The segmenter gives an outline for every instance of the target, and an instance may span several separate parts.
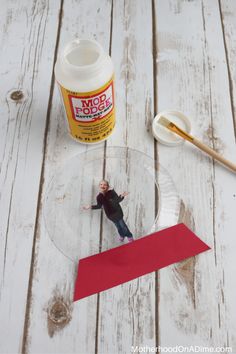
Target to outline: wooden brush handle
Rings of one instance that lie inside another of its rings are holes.
[[[214,150],[195,138],[193,138],[192,143],[200,149],[227,167],[233,171],[236,172],[236,164],[235,164],[230,161],[226,159]]]

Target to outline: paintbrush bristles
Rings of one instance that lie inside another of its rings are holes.
[[[158,119],[158,123],[167,128],[168,128],[171,123],[168,119],[162,116],[161,116],[159,120]]]
[[[161,116],[159,120],[158,121],[161,125],[169,130],[174,133],[180,136],[184,139],[192,142],[193,141],[193,137],[191,136],[185,131],[179,127],[177,125],[166,118],[162,116]]]

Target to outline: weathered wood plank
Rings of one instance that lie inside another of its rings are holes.
[[[186,144],[172,149],[162,146],[158,146],[159,160],[171,173],[185,205],[184,221],[212,247],[212,251],[161,271],[160,280],[160,299],[159,303],[160,345],[205,345],[220,346],[233,345],[233,325],[226,320],[234,316],[232,297],[229,292],[230,284],[225,282],[225,274],[230,268],[227,260],[235,243],[232,237],[232,230],[236,229],[233,214],[235,208],[235,199],[233,195],[235,188],[235,177],[230,173],[195,149]],[[193,133],[201,139],[233,160],[235,155],[235,143],[225,54],[219,10],[214,1],[197,1],[187,2],[171,1],[156,1],[157,42],[158,54],[157,63],[158,111],[168,107],[181,110],[192,119]]]
[[[0,212],[1,218],[0,235],[0,316],[1,320],[0,329],[0,353],[15,353],[21,351],[28,286],[36,212],[44,142],[44,134],[47,117],[47,107],[50,89],[58,22],[58,14],[60,7],[60,2],[55,3],[44,1],[31,2],[25,1],[18,2],[11,1],[1,4],[0,22],[2,30],[0,34],[1,52],[0,74],[1,78],[0,96],[1,104],[0,172]]]
[[[153,78],[152,39],[152,10],[151,1],[114,1],[112,30],[113,28],[111,53],[115,64],[116,78],[117,125],[115,134],[107,142],[108,148],[112,146],[127,146],[141,151],[153,157],[154,153],[154,145],[150,130],[150,124],[153,117]],[[155,330],[156,326],[155,305],[155,274],[153,273],[133,281],[101,293],[99,299],[98,337],[97,341],[98,353],[130,353],[132,345],[155,345]],[[105,177],[109,178],[118,193],[127,189],[130,194],[122,203],[125,211],[125,218],[136,236],[142,229],[141,223],[150,217],[154,220],[155,204],[154,184],[153,189],[149,196],[149,203],[147,203],[147,196],[150,186],[143,171],[137,171],[138,161],[133,161],[132,157],[128,156],[126,173],[124,167],[115,161],[106,163]],[[103,229],[104,248],[109,240],[112,246],[112,239],[116,234],[115,229],[107,223]]]
[[[226,319],[228,328],[227,335],[227,345],[232,346],[234,353],[236,350],[236,328],[235,307],[236,290],[232,283],[235,273],[235,256],[234,252],[235,246],[235,233],[236,187],[235,176],[225,178],[222,173],[216,182],[217,190],[219,187],[219,194],[217,202],[222,206],[217,209],[216,217],[218,232],[222,241],[222,257],[224,266],[223,281],[221,286],[223,299],[227,302],[226,315]],[[235,1],[219,1],[222,21],[223,36],[226,56],[222,64],[225,76],[228,74],[228,79],[224,86],[228,96],[228,89],[230,97],[226,97],[231,102],[231,111],[226,113],[223,106],[221,112],[222,116],[226,118],[228,123],[226,131],[225,126],[220,117],[215,124],[216,135],[220,136],[223,143],[223,152],[234,161],[236,161],[235,146],[233,142],[233,128],[228,121],[233,118],[234,132],[234,137],[236,137],[236,104],[235,100],[236,80],[236,67],[235,63],[236,43],[236,26],[235,22],[236,10],[236,5]],[[217,86],[221,86],[220,79]],[[222,87],[222,96],[224,94]],[[229,137],[231,137],[229,142]],[[226,72],[227,65],[227,74]]]
[[[235,98],[236,86],[236,68],[235,61],[236,45],[235,41],[236,31],[235,17],[236,11],[236,5],[235,1],[231,0],[225,0],[223,1],[219,1],[219,6],[221,18],[223,35],[226,57],[226,62],[228,74],[231,105],[232,114],[234,119],[234,125],[235,137],[236,135],[236,102]]]
[[[33,353],[94,353],[96,344],[97,302],[97,294],[73,304],[72,299],[77,268],[77,264],[67,258],[52,244],[45,225],[44,216],[46,206],[47,188],[50,181],[59,166],[61,167],[72,157],[78,153],[86,151],[89,147],[74,142],[67,134],[62,107],[57,90],[53,93],[53,98],[47,142],[47,151],[45,159],[44,182],[42,194],[42,202],[39,215],[39,226],[37,232],[37,241],[34,262],[34,277],[31,294],[31,303],[27,328],[27,338],[25,348],[26,352]],[[64,1],[59,50],[73,37],[95,38],[102,44],[106,51],[109,51],[111,2],[104,0],[99,2],[95,1]],[[87,235],[88,243],[81,245],[81,255],[94,248],[93,238],[95,234],[100,232],[100,215],[96,213],[90,214],[84,214],[83,230],[77,223],[74,235],[79,239]],[[96,195],[90,179],[93,175],[100,176],[96,166],[88,171],[84,162],[83,166],[77,166],[80,170],[79,175],[82,179],[74,192],[83,203],[87,204],[94,200]],[[60,185],[67,184],[70,178],[65,167],[65,174],[61,173]],[[53,238],[60,230],[59,220],[56,220]],[[81,213],[81,205],[73,205],[73,213]],[[56,204],[52,203],[53,211],[57,208]],[[102,164],[100,174],[102,178]],[[86,172],[89,177],[86,181]]]

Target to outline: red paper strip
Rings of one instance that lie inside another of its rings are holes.
[[[123,245],[101,253],[81,259],[79,262],[74,294],[74,301],[78,300],[113,287],[131,280],[143,275],[162,268],[210,249],[211,248],[202,241],[190,230],[183,224],[179,224],[174,226],[141,238],[131,243]]]

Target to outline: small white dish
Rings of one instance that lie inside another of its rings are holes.
[[[182,129],[188,133],[192,132],[191,131],[191,123],[189,119],[181,112],[173,110],[166,110],[157,114],[154,119],[152,125],[152,132],[154,137],[161,143],[170,146],[175,146],[180,144],[184,142],[184,139],[183,139],[176,134],[170,131],[157,122],[159,121],[159,120],[162,116],[168,119],[177,125]]]

